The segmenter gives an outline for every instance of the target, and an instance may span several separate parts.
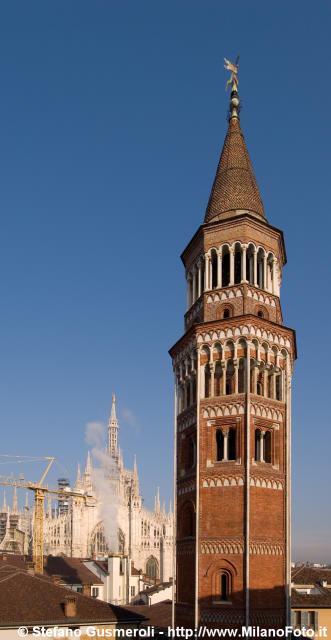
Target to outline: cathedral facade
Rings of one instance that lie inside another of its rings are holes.
[[[49,503],[44,523],[45,554],[58,555],[62,553],[69,556],[85,558],[95,557],[99,559],[104,558],[113,553],[129,556],[135,568],[151,578],[167,581],[172,575],[173,517],[171,505],[167,513],[161,506],[158,491],[155,499],[154,510],[150,511],[143,506],[143,501],[140,491],[136,459],[132,471],[124,468],[121,452],[118,446],[118,424],[115,407],[114,395],[108,427],[108,442],[99,465],[104,466],[103,473],[102,494],[97,479],[100,475],[100,469],[93,469],[90,453],[88,453],[85,471],[81,473],[79,464],[74,492],[95,496],[96,502],[87,502],[75,497],[69,498],[66,503],[60,502],[58,508],[53,509]],[[115,538],[108,535],[108,527],[115,524],[116,528]],[[109,504],[110,518],[104,518],[107,508]]]
[[[280,297],[282,270],[286,262],[285,246],[282,232],[268,223],[240,124],[236,68],[233,64],[229,125],[204,220],[182,254],[187,280],[187,306],[184,336],[170,349],[175,375],[177,417],[175,421],[177,521],[176,560],[176,621],[187,626],[235,627],[247,624],[278,628],[290,623],[290,491],[291,382],[296,350],[294,331],[283,325]]]

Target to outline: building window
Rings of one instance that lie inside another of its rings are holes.
[[[147,561],[146,566],[146,575],[151,578],[156,579],[158,578],[158,563],[155,557],[151,556]]]
[[[135,595],[135,586],[131,586],[131,597],[134,597]]]
[[[262,311],[260,310],[259,310],[257,315],[259,316],[257,317],[263,318],[264,316]]]
[[[224,429],[224,431],[220,429],[216,431],[216,460],[221,461],[236,460],[236,431],[233,427],[228,429]]]
[[[216,288],[217,287],[218,273],[218,259],[217,255],[215,251],[212,251],[211,254],[212,277],[212,289]]]
[[[226,319],[230,317],[230,313],[229,309],[225,309],[223,313],[223,318]]]
[[[228,577],[226,573],[222,573],[220,577],[220,594],[221,600],[227,600],[228,598]]]
[[[255,432],[255,461],[260,461],[261,459],[261,431],[258,429],[256,429]]]
[[[77,593],[82,593],[83,591],[82,587],[80,586],[79,585],[76,589]]]
[[[236,458],[236,432],[234,428],[230,428],[229,430],[228,437],[228,459],[231,460],[235,460]]]
[[[271,463],[271,435],[270,431],[266,431],[265,433],[264,440],[264,461],[267,463]]]
[[[97,598],[99,595],[99,588],[95,587],[92,587],[92,594],[91,592],[92,597]]]
[[[213,598],[215,603],[220,602],[228,602],[231,594],[232,587],[231,572],[225,569],[222,569],[215,574],[214,573],[213,584]]]
[[[255,461],[260,462],[271,463],[271,432],[267,430],[261,432],[261,429],[255,429]]]
[[[224,439],[223,434],[221,430],[217,430],[216,435],[216,442],[217,454],[216,458],[218,462],[223,460],[224,450]]]

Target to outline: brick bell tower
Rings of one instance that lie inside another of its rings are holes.
[[[187,290],[187,306],[184,336],[170,349],[175,377],[176,540],[174,566],[176,573],[176,603],[173,622],[187,626],[236,627],[246,625],[280,628],[290,621],[290,548],[291,380],[296,351],[295,332],[283,325],[279,295],[283,267],[287,261],[282,231],[268,223],[240,125],[237,66],[232,65],[229,125],[204,220],[181,256],[186,270]]]

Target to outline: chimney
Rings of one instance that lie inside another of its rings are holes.
[[[61,575],[57,574],[53,574],[51,577],[53,582],[56,584],[60,584],[61,580]]]
[[[35,571],[34,570],[34,563],[31,561],[27,561],[26,563],[27,571],[30,575],[34,575]]]
[[[85,596],[86,595],[90,596],[91,594],[91,586],[87,584],[83,584],[82,587],[82,592]]]
[[[64,612],[66,617],[76,617],[77,615],[77,596],[73,595],[69,595],[65,596],[64,608]]]
[[[95,561],[96,561],[96,553],[92,553],[92,560]]]
[[[5,561],[7,560],[7,554],[6,553],[2,553],[2,560]]]

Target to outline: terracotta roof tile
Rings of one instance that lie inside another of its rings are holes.
[[[71,591],[65,587],[57,585],[41,576],[33,576],[21,569],[11,575],[0,577],[0,625],[21,624],[54,624],[73,622],[77,623],[94,622],[120,622],[133,623],[142,619],[138,612],[132,612],[122,607],[114,606],[102,601]],[[75,595],[77,611],[75,618],[66,618],[64,604],[69,595]]]
[[[238,118],[232,118],[230,121],[221,156],[210,196],[207,208],[204,222],[206,223],[223,218],[227,212],[238,210],[247,210],[261,218],[265,219],[264,209],[240,124]]]
[[[323,581],[327,581],[328,584],[331,584],[331,569],[318,568],[308,567],[300,567],[292,570],[292,582],[297,585],[312,585],[316,583],[320,583]]]
[[[80,558],[72,558],[65,556],[47,556],[44,568],[45,573],[49,576],[58,575],[60,576],[62,580],[68,584],[82,584],[87,585],[98,584],[102,584],[98,577],[83,564],[84,560]]]
[[[291,593],[291,607],[294,608],[298,607],[302,608],[315,607],[323,607],[331,608],[331,594],[329,589],[319,588],[320,593],[308,594],[298,592],[297,590],[292,588]]]

